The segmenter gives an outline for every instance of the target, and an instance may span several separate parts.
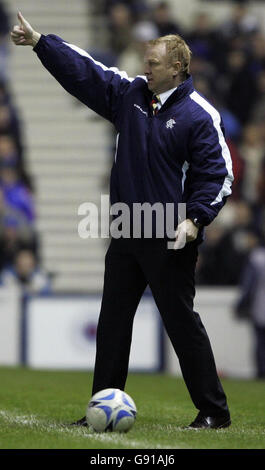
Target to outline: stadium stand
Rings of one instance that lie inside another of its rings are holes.
[[[102,281],[104,247],[101,240],[83,240],[79,238],[77,228],[80,218],[77,214],[78,206],[85,201],[99,202],[100,198],[102,175],[105,171],[105,160],[108,155],[109,136],[107,123],[96,119],[87,110],[76,105],[75,100],[65,93],[49,74],[44,70],[34,54],[27,48],[11,48],[11,87],[25,124],[25,139],[27,146],[27,161],[35,186],[35,201],[37,217],[36,226],[41,242],[41,255],[44,269],[53,275],[53,291],[94,291],[99,289]],[[94,30],[95,24],[91,25],[93,18],[87,14],[87,2],[83,0],[72,2],[64,2],[63,12],[61,3],[56,4],[50,0],[44,3],[31,0],[23,4],[23,14],[45,34],[55,33],[85,49],[89,46],[89,33]],[[16,17],[16,1],[10,1],[7,7],[14,23]]]
[[[48,0],[44,3],[27,0],[21,9],[34,26],[44,33],[53,32],[94,54],[95,58],[109,65],[123,66],[128,51],[134,51],[130,56],[130,72],[139,73],[139,50],[133,48],[157,29],[166,33],[180,31],[193,50],[192,72],[197,89],[218,107],[224,120],[227,138],[233,161],[235,178],[233,195],[216,221],[206,230],[206,240],[201,248],[197,272],[198,283],[202,285],[237,285],[244,265],[253,249],[264,244],[265,228],[265,141],[264,108],[265,84],[265,37],[257,15],[253,14],[251,5],[231,2],[230,13],[226,20],[212,21],[211,13],[200,12],[192,17],[188,27],[168,9],[167,2],[137,1],[109,1],[89,2],[85,0],[55,2]],[[78,206],[85,201],[100,204],[100,194],[108,194],[107,176],[113,156],[114,138],[110,125],[76,102],[47,73],[28,48],[15,48],[10,45],[10,88],[24,126],[24,144],[20,126],[16,127],[15,137],[19,143],[21,179],[29,189],[34,187],[36,226],[40,241],[39,256],[45,271],[53,274],[53,291],[98,292],[102,287],[105,240],[97,239],[81,240],[76,230],[80,219],[77,213]],[[15,22],[17,1],[0,2],[7,7],[10,16]],[[5,115],[4,109],[0,107],[0,127]],[[162,23],[157,20],[159,14],[165,15]]]

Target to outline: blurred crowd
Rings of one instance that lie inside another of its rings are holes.
[[[197,273],[197,283],[204,285],[237,285],[240,281],[242,270],[253,250],[264,246],[265,232],[265,37],[258,18],[253,15],[250,8],[246,2],[232,2],[230,14],[226,21],[217,23],[213,21],[209,14],[201,11],[193,16],[189,29],[177,20],[177,13],[166,1],[150,2],[143,0],[101,0],[97,5],[96,13],[105,16],[107,28],[107,39],[104,46],[91,51],[97,58],[107,65],[114,65],[127,72],[130,77],[143,73],[143,53],[146,41],[167,34],[180,34],[189,45],[192,51],[191,71],[196,89],[202,94],[220,111],[226,129],[226,138],[232,157],[235,180],[233,186],[233,194],[216,220],[207,228],[205,242],[201,245]]]
[[[9,81],[10,74],[9,65],[10,43],[9,35],[10,31],[9,17],[4,4],[0,0],[0,285],[10,285],[21,286],[26,293],[45,292],[49,289],[49,277],[42,273],[39,267],[39,242],[36,230],[36,220],[33,183],[26,166],[25,150],[22,121],[14,102],[14,98],[10,92]]]
[[[146,41],[165,34],[181,34],[192,49],[191,73],[197,90],[213,103],[220,112],[226,129],[226,137],[233,161],[234,176],[233,193],[219,217],[207,228],[205,242],[201,245],[197,273],[197,282],[202,285],[239,285],[242,271],[253,250],[264,248],[265,228],[265,43],[265,37],[258,18],[251,13],[251,9],[246,2],[235,2],[226,21],[218,23],[214,22],[209,14],[201,11],[194,15],[188,28],[178,21],[177,11],[173,12],[166,1],[151,2],[144,0],[101,0],[93,3],[94,14],[104,18],[106,26],[103,43],[97,45],[91,53],[108,66],[116,66],[133,76],[144,73],[142,57]],[[26,167],[25,148],[21,121],[9,90],[9,61],[10,45],[9,36],[10,26],[4,3],[0,1],[0,213],[0,268],[2,272],[7,269],[15,271],[18,254],[23,250],[32,256],[32,265],[36,268],[39,264],[39,242],[36,233],[36,219],[34,203],[34,187]]]

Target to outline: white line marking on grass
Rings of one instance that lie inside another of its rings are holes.
[[[90,440],[104,443],[120,444],[128,448],[145,449],[143,448],[156,449],[167,449],[178,448],[180,447],[165,446],[161,444],[154,443],[145,439],[140,441],[128,438],[126,434],[112,433],[95,433],[88,430],[88,428],[74,427],[69,427],[65,425],[49,422],[43,420],[34,415],[19,415],[9,411],[4,410],[0,410],[0,418],[10,425],[14,425],[23,426],[49,433],[50,432],[58,432],[66,435],[85,439],[86,441]]]

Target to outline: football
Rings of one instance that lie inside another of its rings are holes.
[[[113,388],[105,389],[93,395],[88,405],[86,415],[87,423],[94,431],[99,432],[109,431],[112,432],[128,432],[132,427],[135,421],[137,412],[136,406],[132,398],[122,390]]]

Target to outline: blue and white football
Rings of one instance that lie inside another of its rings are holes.
[[[122,390],[113,388],[108,388],[93,395],[87,407],[86,417],[88,425],[96,432],[112,431],[121,432],[126,432],[130,430],[135,422],[137,411],[136,406],[132,398]]]

